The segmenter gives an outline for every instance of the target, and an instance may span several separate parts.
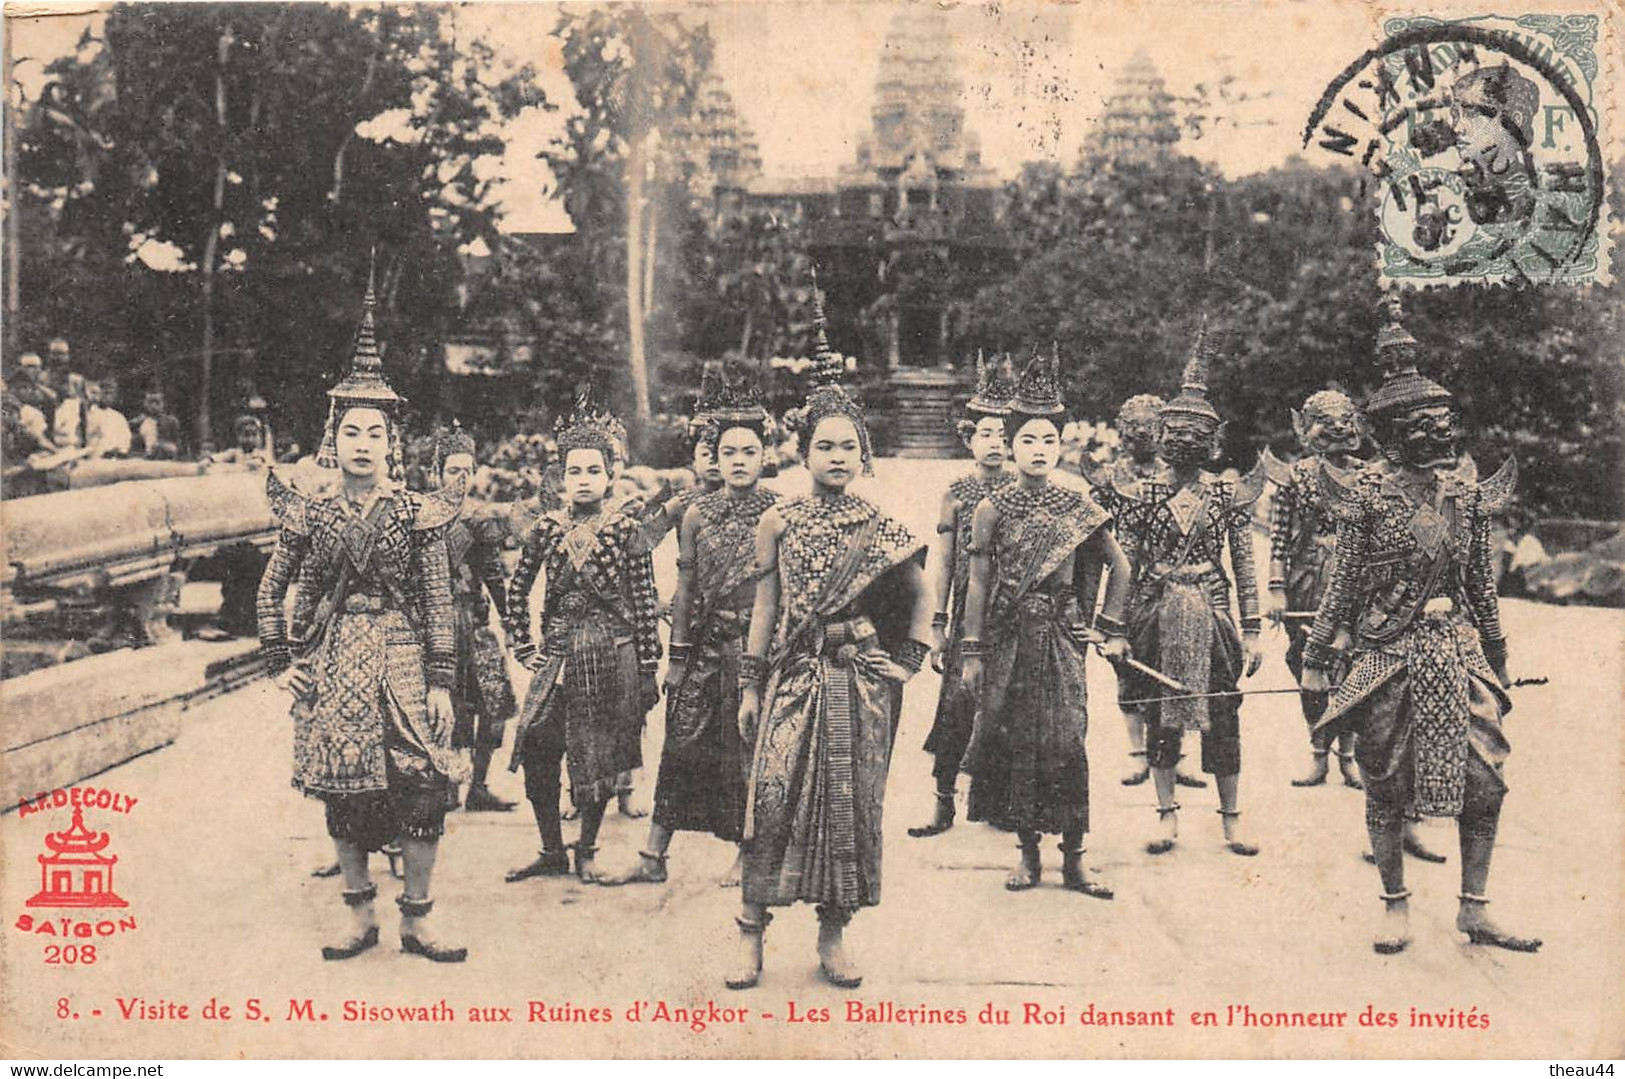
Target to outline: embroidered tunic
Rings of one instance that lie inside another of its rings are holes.
[[[474,745],[482,732],[500,742],[503,723],[518,710],[501,644],[488,625],[493,605],[500,620],[506,618],[506,576],[499,552],[508,532],[508,520],[493,506],[465,499],[464,508],[446,530],[445,538],[450,566],[457,631],[458,671],[456,690],[458,718],[455,733],[455,745]]]
[[[697,520],[692,568],[692,605],[687,637],[692,648],[682,683],[669,696],[664,743],[654,803],[654,822],[671,830],[705,831],[735,843],[742,838],[750,753],[738,734],[739,658],[748,635],[755,590],[754,543],[761,515],[779,499],[775,492],[759,488],[740,498],[720,489],[689,501]]]
[[[1461,813],[1469,750],[1496,770],[1508,752],[1499,718],[1511,705],[1497,685],[1490,660],[1505,658],[1506,643],[1500,622],[1490,546],[1490,517],[1481,488],[1449,475],[1440,476],[1434,489],[1418,497],[1401,488],[1383,463],[1356,474],[1335,507],[1340,523],[1330,582],[1313,627],[1306,653],[1306,665],[1325,668],[1334,661],[1333,644],[1341,628],[1352,637],[1352,668],[1336,692],[1321,725],[1332,725],[1347,716],[1360,725],[1362,769],[1378,787],[1410,764],[1409,808],[1424,815],[1453,816]]]
[[[539,651],[543,658],[533,677],[520,718],[510,770],[518,770],[525,738],[536,724],[563,723],[573,802],[581,806],[613,795],[617,773],[641,765],[640,737],[643,719],[639,698],[639,680],[655,673],[661,653],[652,559],[634,519],[611,510],[586,519],[575,519],[561,509],[540,516],[526,536],[509,595],[505,627],[514,656],[527,665]],[[532,644],[529,597],[539,572],[546,576],[541,613],[541,642]]]
[[[1241,628],[1251,631],[1260,629],[1259,601],[1253,563],[1248,505],[1236,503],[1235,485],[1204,472],[1191,484],[1176,490],[1169,481],[1145,480],[1139,497],[1121,512],[1119,533],[1136,576],[1127,618],[1133,655],[1199,693],[1233,690],[1239,680],[1242,648],[1231,608],[1231,582],[1222,565],[1227,545],[1234,569]],[[1193,730],[1208,730],[1212,707],[1237,708],[1240,700],[1207,698],[1148,705],[1147,716]],[[1130,670],[1123,673],[1134,699],[1167,695],[1165,687]]]
[[[308,499],[288,489],[272,473],[267,484],[280,528],[275,549],[261,580],[257,597],[258,634],[275,674],[297,661],[311,673],[315,689],[294,704],[294,787],[310,795],[343,795],[387,790],[391,773],[420,779],[438,773],[456,781],[466,777],[466,766],[450,749],[450,725],[430,722],[425,703],[428,687],[452,688],[457,672],[454,619],[444,531],[458,507],[436,496],[396,490],[378,493],[379,504],[369,512],[338,492]],[[296,588],[291,628],[284,614],[284,601],[290,587]],[[350,581],[340,597],[333,595],[341,573]]]
[[[982,635],[987,656],[979,722],[964,761],[973,778],[968,816],[1009,830],[1054,833],[1088,830],[1087,703],[1083,633],[1092,616],[1092,600],[1079,594],[1079,582],[1098,580],[1077,557],[1078,549],[1110,520],[1105,511],[1086,495],[1050,484],[1036,493],[1013,484],[993,492],[987,499],[998,516],[990,551],[991,585]]]
[[[933,725],[924,747],[927,752],[948,759],[955,775],[969,739],[974,711],[974,701],[964,699],[961,690],[961,662],[959,642],[962,636],[965,601],[968,586],[974,512],[983,499],[1014,480],[1009,472],[1002,472],[992,484],[974,472],[953,482],[948,489],[947,500],[952,508],[955,555],[949,593],[949,616],[943,660],[943,677]],[[946,521],[939,528],[949,527]]]
[[[904,604],[888,572],[911,560],[923,559],[924,548],[903,525],[855,495],[810,495],[782,501],[777,508],[785,524],[777,545],[780,611],[752,767],[745,851],[744,899],[775,906],[805,900],[847,910],[880,902],[883,796],[906,672],[884,649],[902,635],[892,630]]]

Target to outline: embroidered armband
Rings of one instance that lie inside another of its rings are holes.
[[[927,646],[920,642],[912,639],[906,639],[897,646],[895,660],[912,674],[918,674],[929,652]]]
[[[1121,620],[1101,612],[1095,617],[1095,627],[1110,637],[1126,637],[1126,626]]]
[[[1330,646],[1311,639],[1306,643],[1303,658],[1303,663],[1306,668],[1326,670],[1332,666],[1335,659],[1335,652]]]
[[[687,642],[673,642],[668,645],[668,657],[673,664],[686,663],[690,658],[692,651],[692,644]]]
[[[765,657],[746,654],[740,657],[738,681],[742,687],[760,688],[765,680],[768,665]]]

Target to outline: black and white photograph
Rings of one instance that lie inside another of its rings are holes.
[[[1609,0],[1085,0],[366,3],[6,3],[0,404],[0,1056],[16,1062],[345,1060],[373,1075],[388,1061],[908,1059],[1580,1061],[1604,1077],[1625,1051],[1625,294],[1619,279],[1625,15]]]

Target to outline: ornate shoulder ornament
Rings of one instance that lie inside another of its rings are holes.
[[[1515,456],[1509,456],[1503,464],[1491,477],[1477,484],[1482,512],[1495,513],[1504,509],[1509,503],[1516,488],[1518,477],[1518,469]]]
[[[1292,466],[1282,461],[1273,453],[1272,449],[1266,446],[1259,457],[1258,466],[1262,468],[1269,482],[1274,484],[1278,487],[1285,487],[1291,485],[1294,478]]]
[[[1269,479],[1268,468],[1262,455],[1253,468],[1234,485],[1232,497],[1232,508],[1244,510],[1257,501]],[[1265,455],[1270,452],[1266,448]]]
[[[416,504],[412,527],[414,531],[424,531],[443,527],[456,518],[461,511],[466,489],[466,480],[460,479],[456,484],[447,486],[435,491],[418,494],[414,500]]]
[[[276,468],[267,469],[266,492],[271,512],[281,528],[299,535],[307,534],[307,498],[281,479]]]

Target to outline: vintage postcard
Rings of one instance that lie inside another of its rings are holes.
[[[17,1061],[308,1058],[1399,1058],[1601,1060],[1625,1055],[1625,294],[1619,281],[1625,16],[1605,0],[714,3],[6,4],[0,564],[0,1054]]]

